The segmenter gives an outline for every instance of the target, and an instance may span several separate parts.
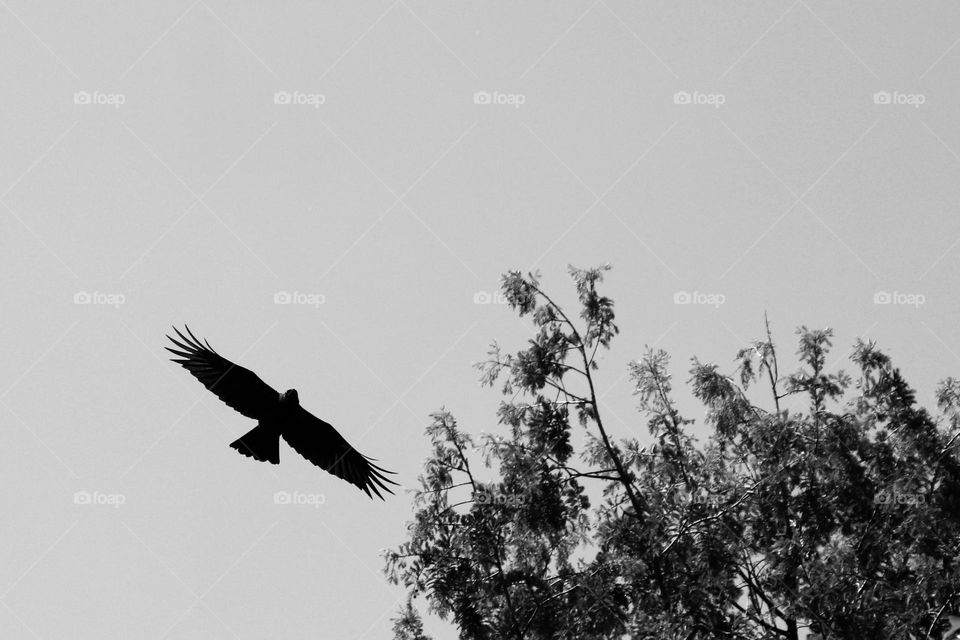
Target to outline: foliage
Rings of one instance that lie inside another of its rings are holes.
[[[826,370],[833,331],[798,328],[800,369],[782,376],[770,331],[737,354],[734,375],[693,359],[689,382],[695,397],[705,405],[709,436],[701,446],[688,433],[692,421],[678,413],[666,352],[650,349],[629,367],[630,376],[652,439],[646,447],[635,440],[613,441],[604,423],[595,389],[596,353],[617,335],[613,301],[598,292],[607,267],[570,271],[579,298],[580,316],[575,321],[543,291],[537,275],[512,272],[503,277],[503,291],[512,309],[533,319],[536,331],[525,348],[511,355],[495,344],[479,367],[483,385],[501,382],[504,396],[497,413],[506,434],[471,437],[446,410],[435,413],[426,433],[434,447],[420,479],[408,540],[386,554],[386,574],[443,617],[452,619],[463,639],[735,638],[752,640],[803,637],[802,628],[821,638],[940,638],[949,614],[960,610],[960,382],[949,378],[937,389],[938,419],[917,405],[915,395],[889,358],[872,343],[857,341],[851,355],[858,377]],[[418,617],[409,602],[395,629],[397,638],[422,638]],[[769,406],[757,406],[747,394],[769,389]],[[586,445],[575,453],[572,430],[584,429]],[[481,480],[480,461],[493,470],[495,483]]]

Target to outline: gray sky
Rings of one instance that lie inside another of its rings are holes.
[[[403,542],[409,496],[374,502],[282,446],[280,467],[254,463],[226,445],[252,426],[165,358],[163,333],[185,321],[224,355],[254,370],[277,389],[299,388],[301,402],[413,487],[429,446],[422,434],[430,413],[445,404],[469,431],[495,430],[496,391],[478,388],[472,366],[494,337],[514,351],[530,333],[502,304],[477,304],[507,269],[542,269],[546,286],[568,305],[574,300],[565,265],[613,264],[604,290],[615,298],[622,334],[601,364],[599,385],[617,437],[647,435],[625,372],[647,343],[670,351],[681,407],[689,417],[703,417],[684,385],[692,355],[732,370],[732,355],[748,340],[760,336],[765,309],[788,362],[798,324],[835,327],[835,367],[858,335],[880,340],[929,406],[935,382],[960,370],[957,277],[960,260],[960,131],[957,124],[960,6],[953,3],[870,2],[690,2],[362,3],[175,1],[163,3],[42,3],[2,0],[0,9],[0,86],[4,86],[0,127],[0,350],[0,484],[7,525],[0,539],[0,637],[254,638],[267,637],[385,638],[403,593],[382,579],[380,549]],[[427,623],[437,640],[455,635],[433,617]],[[291,304],[275,304],[277,292],[289,292]]]

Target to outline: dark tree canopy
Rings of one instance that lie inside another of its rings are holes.
[[[630,377],[651,437],[650,443],[612,439],[598,406],[596,353],[617,335],[613,302],[598,291],[606,269],[571,270],[579,298],[579,316],[568,315],[541,287],[537,275],[512,272],[503,277],[503,292],[513,310],[534,320],[537,331],[522,350],[507,354],[496,343],[479,367],[483,384],[503,383],[499,434],[473,437],[446,411],[437,412],[427,430],[433,449],[420,480],[408,540],[386,553],[386,574],[444,618],[452,619],[463,639],[780,639],[940,639],[960,607],[960,383],[950,378],[938,386],[938,416],[917,405],[914,391],[876,344],[857,340],[850,357],[857,373],[830,373],[826,367],[832,330],[797,329],[799,370],[783,375],[771,332],[741,349],[729,374],[717,365],[691,361],[689,385],[706,410],[707,441],[695,442],[674,400],[667,353],[650,349],[630,365]],[[417,611],[409,601],[395,625],[396,638],[425,638]],[[574,430],[583,430],[586,446],[574,452]]]

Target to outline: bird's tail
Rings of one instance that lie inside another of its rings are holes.
[[[260,461],[265,461],[275,464],[279,464],[279,433],[265,424],[261,423],[240,438],[229,445],[242,454]]]

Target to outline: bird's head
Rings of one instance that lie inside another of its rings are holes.
[[[295,406],[299,404],[298,392],[294,389],[290,389],[281,394],[280,401],[281,404],[287,406]]]

